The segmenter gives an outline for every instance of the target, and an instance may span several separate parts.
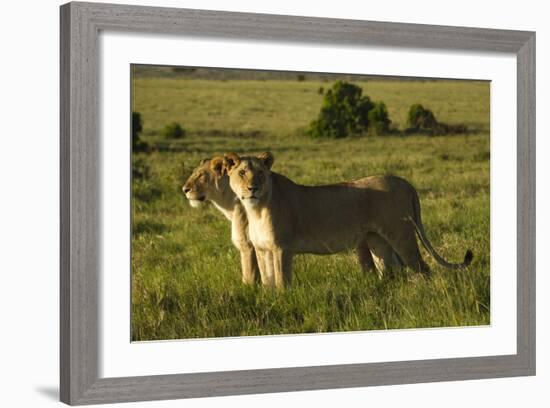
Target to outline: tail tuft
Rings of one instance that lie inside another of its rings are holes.
[[[463,263],[464,267],[469,266],[472,261],[473,257],[473,253],[469,248],[466,252]]]

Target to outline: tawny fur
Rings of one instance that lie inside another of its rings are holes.
[[[266,152],[257,157],[240,157],[234,153],[227,153],[224,162],[231,188],[242,203],[248,218],[250,239],[255,248],[262,280],[269,285],[280,287],[290,284],[292,277],[292,256],[300,253],[331,254],[352,248],[357,250],[363,268],[370,268],[369,251],[382,266],[406,266],[420,273],[429,274],[430,269],[421,256],[416,239],[417,233],[428,250],[441,265],[453,268],[463,268],[471,262],[471,251],[467,252],[463,264],[450,264],[434,251],[424,233],[420,216],[420,206],[418,196],[414,188],[406,180],[392,176],[373,176],[343,183],[321,186],[307,186],[299,185],[281,175],[271,171],[274,157]]]
[[[254,248],[248,236],[248,223],[245,210],[229,186],[228,176],[222,171],[223,160],[220,156],[210,159],[205,159],[195,169],[182,188],[192,207],[198,207],[203,203],[209,201],[231,222],[231,240],[240,253],[242,272],[242,282],[251,284],[259,280],[260,276]]]

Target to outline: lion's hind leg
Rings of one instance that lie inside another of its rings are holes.
[[[368,232],[367,237],[368,245],[376,268],[380,277],[384,275],[393,276],[394,269],[400,269],[403,267],[403,263],[397,254],[388,242],[378,234],[374,232]]]
[[[418,245],[416,238],[416,234],[413,228],[409,225],[405,224],[401,224],[399,228],[394,231],[385,234],[385,237],[402,262],[404,266],[408,267],[417,273],[421,273],[426,276],[430,276],[431,272],[429,267],[422,257]]]
[[[356,249],[357,254],[359,263],[363,272],[366,273],[377,270],[373,258],[371,254],[370,248],[366,239],[363,239],[358,245]]]

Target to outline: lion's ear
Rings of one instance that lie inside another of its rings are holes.
[[[264,152],[257,156],[257,158],[270,170],[274,162],[274,157],[271,152]]]
[[[201,160],[200,164],[201,166],[203,165],[210,160],[209,158],[205,158]]]
[[[210,169],[214,172],[217,177],[221,177],[223,176],[225,171],[224,160],[222,157],[215,157],[210,160]]]
[[[224,154],[224,164],[225,170],[229,173],[240,164],[241,159],[237,154],[232,152],[229,152]]]

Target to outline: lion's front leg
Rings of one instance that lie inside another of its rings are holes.
[[[256,254],[254,249],[252,245],[240,248],[240,252],[242,272],[242,279],[243,283],[248,284],[253,284],[259,280],[260,276]]]
[[[286,286],[291,284],[292,276],[292,254],[290,251],[283,249],[277,249],[272,252],[273,256],[273,263],[275,282],[275,286],[278,288],[283,288]]]
[[[252,284],[260,280],[260,275],[254,248],[248,237],[248,223],[244,209],[240,206],[236,206],[232,218],[232,229],[231,234],[234,245],[238,248],[240,252],[242,275],[242,281],[246,284]]]
[[[271,251],[256,248],[256,255],[262,283],[264,286],[271,287],[275,286],[275,281],[273,271],[273,259]]]

